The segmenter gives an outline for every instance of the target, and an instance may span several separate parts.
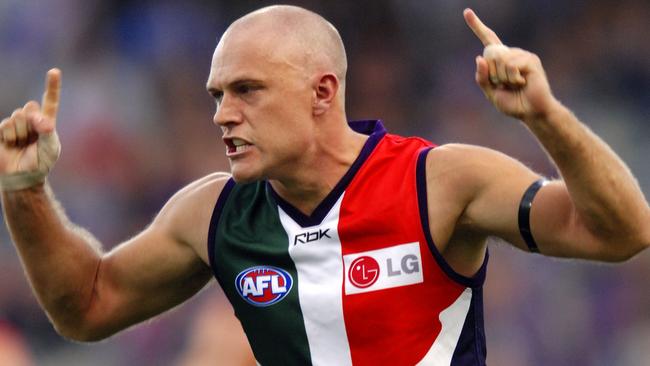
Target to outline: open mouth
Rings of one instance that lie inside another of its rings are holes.
[[[227,148],[227,156],[235,155],[244,152],[249,149],[252,145],[244,140],[237,138],[223,138]]]

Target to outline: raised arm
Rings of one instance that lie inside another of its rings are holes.
[[[11,235],[36,296],[58,331],[68,338],[84,341],[98,340],[169,309],[195,293],[210,280],[210,272],[207,263],[207,233],[212,207],[226,179],[226,175],[214,174],[193,183],[175,195],[166,205],[147,229],[108,253],[103,253],[99,244],[90,234],[70,223],[54,198],[45,180],[45,176],[58,156],[58,139],[54,140],[61,78],[59,70],[49,72],[42,107],[32,100],[0,124],[0,178],[4,216]]]
[[[553,256],[583,258],[607,261],[619,261],[629,258],[650,245],[650,209],[637,182],[625,164],[604,142],[584,125],[552,95],[542,64],[537,56],[524,50],[503,45],[495,33],[481,22],[469,8],[463,14],[468,25],[485,46],[483,55],[476,58],[476,81],[486,96],[501,112],[518,119],[533,133],[560,171],[562,179],[543,186],[533,198],[529,220],[532,236],[542,254]],[[458,226],[463,230],[488,235],[497,235],[525,250],[529,250],[520,233],[519,208],[524,192],[540,177],[512,158],[488,149],[458,145],[451,145],[432,152],[429,157],[430,181],[452,182],[458,198]],[[452,172],[440,167],[443,161],[459,168]]]

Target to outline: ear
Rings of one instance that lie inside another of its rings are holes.
[[[320,76],[314,83],[314,95],[312,107],[313,107],[313,115],[318,116],[324,114],[331,106],[335,102],[339,89],[339,81],[335,74],[328,73]]]

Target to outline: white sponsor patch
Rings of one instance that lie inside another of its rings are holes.
[[[422,265],[419,242],[414,242],[381,249],[347,255],[343,256],[345,268],[345,294],[349,295],[414,284],[423,282]]]

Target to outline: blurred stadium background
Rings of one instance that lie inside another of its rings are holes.
[[[64,153],[49,180],[73,221],[91,230],[109,248],[146,226],[172,193],[190,181],[209,172],[228,169],[219,130],[210,124],[214,106],[204,87],[214,46],[230,21],[270,1],[204,1],[0,0],[0,115],[6,116],[30,98],[40,99],[45,71],[55,65],[64,70],[59,129]],[[425,137],[438,143],[463,142],[489,146],[518,158],[546,175],[557,175],[542,150],[523,127],[493,110],[474,82],[474,58],[483,48],[463,22],[462,9],[470,5],[506,44],[520,46],[541,55],[555,94],[622,156],[638,179],[647,196],[650,192],[650,3],[646,0],[603,1],[553,0],[426,1],[420,0],[313,1],[285,1],[317,11],[337,25],[348,48],[349,64],[347,113],[351,119],[381,118],[392,132]],[[492,245],[485,300],[489,365],[650,365],[650,251],[621,266],[549,259],[524,254],[496,241]],[[31,292],[4,226],[0,230],[0,364],[69,365],[203,365],[186,350],[200,331],[195,324],[209,324],[213,308],[223,303],[218,286],[211,286],[184,306],[160,318],[98,344],[84,345],[67,342],[55,334]],[[24,355],[8,362],[10,353]]]

